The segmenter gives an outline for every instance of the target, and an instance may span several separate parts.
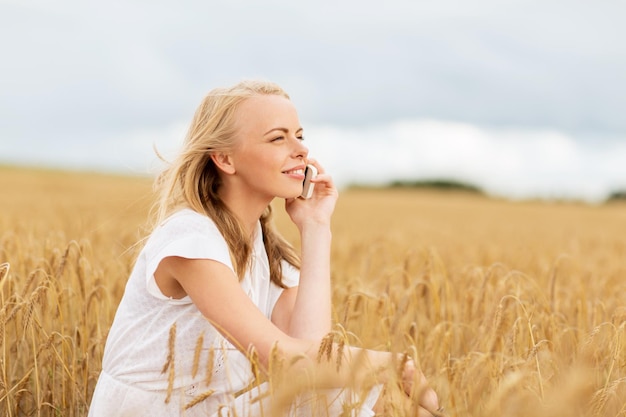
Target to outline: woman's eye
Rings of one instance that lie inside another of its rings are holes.
[[[302,141],[306,138],[302,135],[298,136],[297,139],[300,139],[298,140]]]
[[[279,137],[274,138],[270,141],[273,142],[279,141],[285,138],[283,136],[279,136]]]

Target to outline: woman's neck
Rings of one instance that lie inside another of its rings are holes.
[[[222,189],[219,193],[222,200],[226,206],[237,218],[241,222],[249,236],[253,237],[259,220],[263,213],[271,202],[271,199],[254,198],[241,192],[230,192],[226,189]]]

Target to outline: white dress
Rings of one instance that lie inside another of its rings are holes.
[[[106,342],[101,373],[94,391],[88,417],[190,416],[237,415],[241,417],[267,414],[259,401],[250,402],[253,392],[240,395],[253,379],[250,362],[205,319],[188,296],[181,299],[172,299],[163,295],[155,282],[154,273],[162,260],[170,255],[193,259],[213,259],[234,270],[226,242],[211,219],[192,210],[184,209],[172,215],[154,230],[139,255],[129,279]],[[268,320],[282,289],[270,281],[268,260],[263,243],[260,223],[258,223],[256,237],[253,245],[252,266],[241,282],[241,287]],[[288,287],[298,286],[299,270],[283,261],[283,283]],[[364,415],[373,415],[369,409],[378,396],[378,390],[372,390],[363,408]],[[341,410],[341,402],[349,400],[343,392],[337,402],[337,411]],[[170,340],[174,342],[174,350],[170,346]]]

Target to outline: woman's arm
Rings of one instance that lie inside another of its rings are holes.
[[[310,339],[321,339],[331,331],[331,296],[330,273],[330,254],[331,234],[330,229],[327,225],[311,224],[303,228],[301,240],[302,254],[299,285],[296,287],[285,289],[274,306],[272,314],[272,321],[283,331],[292,337]]]
[[[338,197],[338,193],[331,178],[315,160],[308,160],[318,168],[319,175],[313,179],[315,189],[312,198],[304,200],[299,198],[286,201],[286,211],[300,232],[301,246],[301,261],[299,287],[285,290],[274,307],[271,320],[292,337],[321,339],[331,331],[331,286],[330,282],[331,218]]]
[[[375,376],[378,383],[385,383],[395,373],[395,366],[399,365],[398,356],[388,352],[366,350],[346,346],[340,353],[336,346],[331,351],[331,357],[318,362],[318,352],[322,341],[320,337],[295,337],[287,334],[266,318],[243,291],[237,278],[231,269],[219,262],[206,259],[190,259],[179,257],[166,257],[160,263],[155,274],[160,282],[175,280],[190,297],[203,315],[236,347],[245,353],[254,347],[261,365],[267,368],[272,352],[276,348],[281,356],[288,359],[298,357],[306,359],[295,362],[294,368],[309,368],[323,378],[319,381],[323,386],[340,387],[356,383]],[[405,384],[405,390],[410,390],[414,381],[422,385],[423,375],[413,367],[405,365],[402,378]],[[343,366],[336,367],[338,354],[342,355]],[[435,404],[427,397],[423,397],[429,406]]]
[[[313,341],[298,340],[285,334],[263,315],[242,289],[237,277],[231,269],[220,262],[208,259],[189,259],[181,257],[171,256],[163,259],[155,272],[155,278],[160,282],[175,281],[182,287],[182,291],[188,295],[203,315],[235,346],[244,353],[252,346],[256,350],[262,363],[266,364],[274,344],[279,343],[285,352],[303,352],[309,349],[314,345]]]

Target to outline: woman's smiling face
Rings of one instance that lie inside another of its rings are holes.
[[[276,95],[260,95],[245,100],[237,109],[237,124],[236,145],[230,154],[233,162],[238,183],[243,186],[245,192],[267,198],[295,198],[301,193],[308,153],[308,149],[303,144],[303,132],[296,110],[291,101],[284,97]]]

